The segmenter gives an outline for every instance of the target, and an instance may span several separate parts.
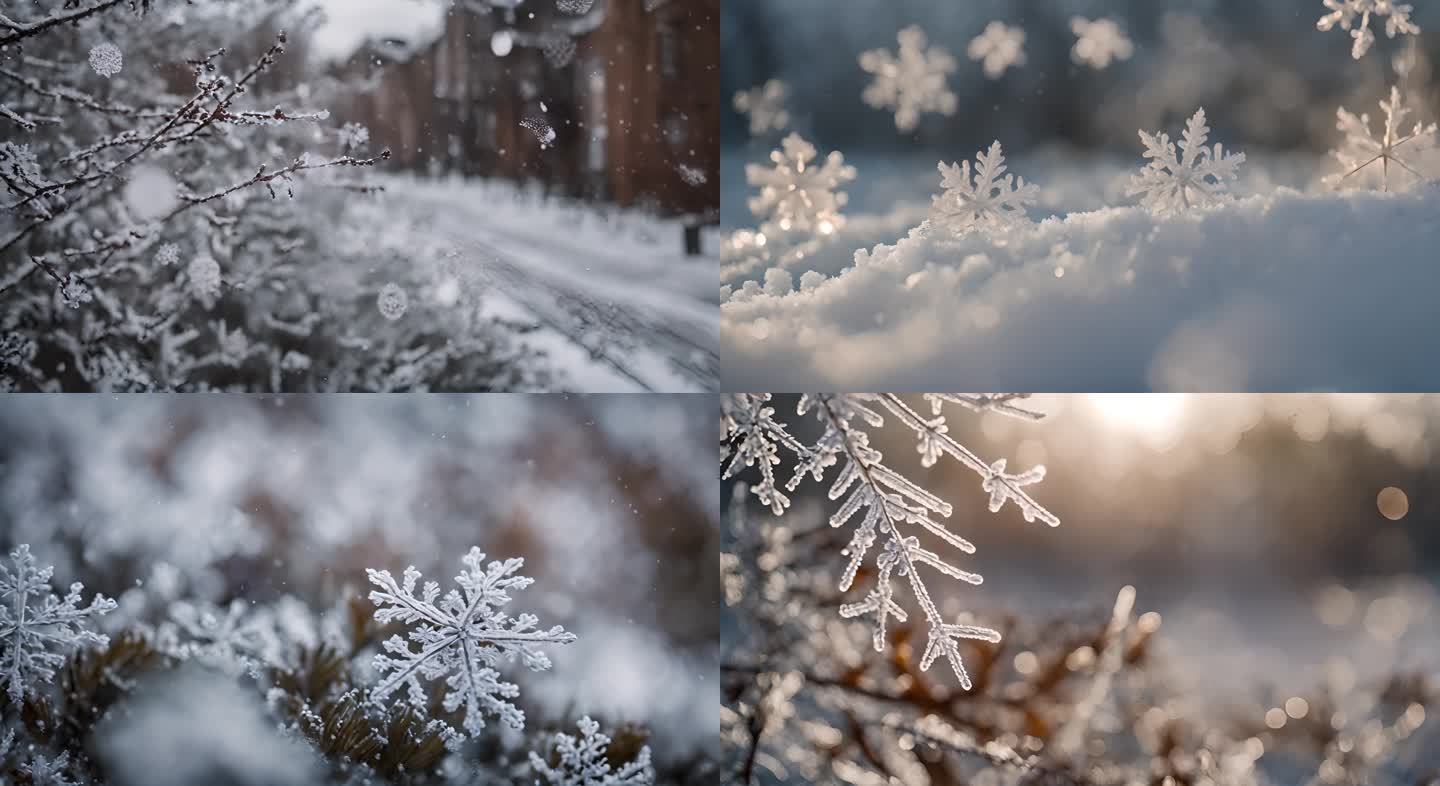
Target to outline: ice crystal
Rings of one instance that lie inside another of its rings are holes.
[[[557,625],[547,630],[537,630],[538,618],[527,613],[512,617],[502,608],[512,600],[508,591],[527,588],[534,580],[514,574],[523,566],[523,559],[515,558],[482,566],[485,555],[474,547],[461,559],[465,567],[455,579],[464,593],[452,589],[441,598],[438,583],[427,581],[420,596],[415,595],[416,583],[422,575],[412,566],[405,570],[399,586],[388,570],[367,570],[370,582],[381,589],[370,591],[369,600],[376,606],[375,619],[382,623],[416,623],[405,637],[394,635],[384,643],[385,652],[375,655],[375,669],[384,675],[371,691],[371,697],[379,702],[405,686],[412,702],[423,707],[427,697],[420,679],[435,680],[444,677],[448,686],[442,705],[451,713],[464,706],[464,728],[474,737],[485,727],[484,714],[494,714],[514,729],[524,728],[524,713],[508,700],[520,695],[517,685],[502,681],[496,667],[503,660],[519,660],[534,672],[549,669],[551,662],[539,645],[572,643],[576,638]]]
[[[707,177],[704,170],[700,168],[681,163],[676,165],[676,170],[683,182],[691,186],[699,186],[707,183]]]
[[[971,41],[968,48],[968,56],[973,61],[982,61],[985,74],[992,79],[999,79],[1009,67],[1023,65],[1027,62],[1024,50],[1026,35],[1022,28],[1006,26],[1003,22],[995,21],[989,23],[981,35]]]
[[[973,176],[968,160],[959,166],[939,163],[943,192],[933,198],[930,216],[931,227],[958,236],[976,230],[999,234],[1027,223],[1025,207],[1038,201],[1039,188],[1007,173],[1001,142],[995,141],[988,151],[978,153]]]
[[[219,293],[222,282],[221,270],[218,262],[211,256],[203,254],[192,259],[187,268],[191,287],[195,294],[205,297],[213,297]]]
[[[108,645],[108,637],[85,628],[88,618],[103,615],[116,608],[116,602],[99,594],[95,595],[88,606],[81,606],[82,583],[74,582],[63,600],[52,593],[50,582],[54,567],[38,568],[27,544],[20,544],[10,555],[9,564],[0,560],[0,668],[10,698],[18,703],[31,683],[50,681],[65,660],[65,655],[49,650],[74,650],[85,644]]]
[[[255,672],[261,664],[276,662],[279,643],[272,616],[262,610],[257,612],[244,600],[236,599],[223,609],[207,604],[197,605],[184,601],[174,603],[169,614],[189,640],[177,648],[176,654],[184,658],[197,658],[232,674],[248,671]]]
[[[795,469],[784,489],[794,491],[808,474],[818,482],[830,466],[842,464],[828,492],[830,500],[844,500],[828,521],[833,528],[852,524],[856,514],[865,511],[844,553],[850,559],[838,583],[842,591],[850,590],[870,549],[881,539],[885,542],[876,561],[877,583],[862,601],[845,604],[839,611],[844,618],[874,614],[873,645],[877,652],[885,650],[888,619],[908,620],[908,613],[894,599],[891,579],[904,576],[928,623],[929,638],[919,664],[925,670],[942,656],[949,662],[962,688],[972,687],[958,650],[958,639],[999,640],[997,630],[944,619],[917,571],[922,564],[965,583],[980,584],[982,576],[957,568],[940,555],[923,547],[912,531],[925,530],[960,552],[973,553],[975,547],[935,519],[951,516],[951,505],[884,463],[882,453],[870,445],[869,430],[881,428],[890,416],[916,435],[922,466],[931,467],[944,455],[956,459],[981,477],[982,488],[990,494],[989,509],[997,513],[1007,501],[1014,502],[1026,520],[1058,525],[1059,519],[1029,496],[1025,488],[1044,479],[1043,465],[1017,474],[1009,473],[1004,458],[988,463],[950,436],[942,410],[947,402],[978,412],[995,412],[1033,421],[1042,416],[1017,404],[1018,395],[927,394],[933,417],[925,418],[894,394],[806,395],[800,399],[796,414],[816,413],[824,433],[813,443],[800,443],[776,417],[768,394],[735,394],[723,400],[722,421],[726,443],[734,450],[722,476],[729,477],[743,467],[758,467],[761,477],[753,492],[779,516],[789,505],[789,499],[777,486],[773,469],[781,463],[780,448],[795,456]]]
[[[534,135],[542,150],[553,146],[557,137],[556,132],[546,120],[540,117],[526,117],[521,120],[520,125],[528,130]]]
[[[366,147],[370,141],[370,133],[367,127],[361,123],[350,122],[342,126],[338,132],[338,138],[343,150],[352,151]]]
[[[377,295],[377,307],[382,316],[388,321],[396,321],[403,317],[408,307],[408,297],[405,291],[395,283],[391,282],[384,285]]]
[[[957,105],[956,95],[948,89],[947,76],[958,68],[955,59],[942,47],[926,48],[927,39],[923,30],[915,25],[898,32],[898,53],[880,49],[863,52],[859,59],[860,67],[876,77],[861,96],[869,106],[894,110],[896,127],[904,132],[917,127],[921,113],[934,112],[949,116],[955,112]]]
[[[823,235],[831,234],[842,221],[839,211],[848,201],[847,194],[835,190],[856,176],[855,168],[844,164],[844,156],[837,151],[829,153],[823,165],[817,167],[810,165],[816,155],[816,148],[793,132],[782,141],[782,148],[771,152],[770,157],[775,167],[750,164],[745,167],[748,184],[760,187],[760,193],[748,201],[749,208],[756,217],[771,222],[782,231],[813,231]]]
[[[568,14],[577,15],[587,13],[593,5],[594,0],[556,0],[557,9]]]
[[[50,757],[42,754],[36,756],[28,763],[22,766],[21,770],[28,776],[31,786],[77,786],[77,782],[71,779],[67,773],[70,764],[69,751],[60,753],[57,757]]]
[[[771,130],[781,131],[788,126],[790,119],[784,104],[789,88],[779,79],[771,79],[760,86],[737,92],[733,98],[733,105],[736,111],[749,116],[749,127],[751,135],[759,135]]]
[[[157,250],[155,258],[156,263],[162,266],[168,266],[176,264],[179,258],[179,247],[173,243],[168,243],[163,245]]]
[[[1342,172],[1327,178],[1327,182],[1336,187],[1352,183],[1351,178],[1364,173],[1377,163],[1383,191],[1391,190],[1391,163],[1408,174],[1406,186],[1429,179],[1417,167],[1416,161],[1437,147],[1437,127],[1434,123],[1427,125],[1417,122],[1407,135],[1401,127],[1412,110],[1405,106],[1398,87],[1392,87],[1389,100],[1380,100],[1380,106],[1386,117],[1382,135],[1378,139],[1372,134],[1370,116],[1362,113],[1358,118],[1341,106],[1337,111],[1337,127],[1345,136],[1342,146],[1331,153],[1342,166]]]
[[[1203,107],[1188,120],[1178,148],[1164,132],[1154,135],[1142,130],[1138,133],[1146,149],[1144,156],[1150,159],[1148,166],[1133,176],[1127,189],[1128,195],[1141,197],[1142,205],[1158,214],[1176,214],[1195,206],[1218,203],[1223,197],[1228,182],[1236,179],[1238,166],[1245,161],[1244,153],[1226,154],[1218,142],[1211,148],[1206,146],[1209,132]]]
[[[119,74],[123,66],[123,56],[121,50],[113,44],[107,42],[94,46],[89,53],[89,65],[99,75],[107,79]]]
[[[599,724],[587,716],[580,719],[577,725],[582,734],[580,739],[560,732],[555,735],[553,756],[548,760],[531,751],[529,755],[532,768],[549,786],[648,786],[655,783],[655,774],[651,764],[651,754],[648,746],[642,746],[634,760],[617,768],[611,765],[608,754],[611,738],[599,731]],[[551,765],[550,760],[556,760],[558,764]]]
[[[542,53],[548,64],[554,68],[562,68],[572,61],[577,50],[576,42],[567,36],[558,36],[546,42],[542,47]]]
[[[1419,34],[1422,30],[1409,19],[1413,9],[1412,5],[1396,3],[1392,0],[1323,0],[1324,6],[1331,11],[1317,20],[1317,30],[1328,31],[1338,25],[1343,30],[1349,31],[1353,40],[1352,57],[1358,60],[1366,54],[1375,41],[1375,35],[1370,26],[1373,17],[1386,17],[1386,36],[1393,39],[1400,34]]]
[[[1134,53],[1134,45],[1115,21],[1108,19],[1091,20],[1078,16],[1071,19],[1071,28],[1077,40],[1071,51],[1072,60],[1078,64],[1088,65],[1098,70],[1104,70],[1114,61],[1128,60]]]

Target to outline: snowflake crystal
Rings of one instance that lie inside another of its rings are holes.
[[[1145,157],[1151,159],[1147,167],[1133,176],[1127,189],[1127,195],[1140,197],[1143,206],[1160,215],[1177,214],[1195,206],[1214,204],[1221,200],[1227,187],[1226,183],[1238,177],[1238,166],[1245,161],[1244,153],[1226,154],[1221,144],[1217,143],[1211,148],[1206,147],[1209,132],[1204,111],[1202,107],[1188,121],[1179,146],[1179,154],[1166,132],[1154,136],[1141,129],[1138,134],[1146,148]]]
[[[1332,11],[1317,20],[1317,30],[1328,31],[1338,25],[1343,30],[1349,31],[1353,40],[1352,57],[1357,60],[1362,58],[1375,42],[1375,36],[1370,27],[1371,17],[1386,17],[1386,36],[1393,39],[1400,34],[1419,34],[1422,30],[1409,19],[1414,7],[1407,4],[1399,4],[1391,0],[1323,0],[1324,6]]]
[[[155,261],[162,266],[168,266],[176,264],[179,258],[179,247],[173,243],[166,243],[157,250]]]
[[[338,130],[338,139],[343,150],[350,151],[366,147],[370,141],[370,132],[366,126],[359,123],[351,122],[344,125]]]
[[[520,126],[528,130],[534,135],[542,150],[548,149],[554,145],[557,135],[553,127],[544,119],[540,117],[525,117],[520,122]]]
[[[1341,173],[1325,178],[1327,183],[1338,188],[1355,176],[1374,171],[1370,168],[1377,162],[1382,190],[1391,191],[1391,163],[1408,173],[1408,185],[1429,180],[1411,163],[1437,148],[1437,125],[1417,123],[1407,136],[1401,127],[1412,110],[1404,105],[1399,88],[1392,86],[1389,102],[1381,99],[1380,106],[1386,117],[1383,135],[1377,138],[1371,134],[1369,114],[1361,114],[1358,118],[1341,106],[1337,111],[1337,127],[1345,136],[1341,148],[1331,152],[1344,169]],[[1404,146],[1404,159],[1399,153]]]
[[[195,294],[205,297],[213,297],[219,293],[222,282],[222,277],[220,265],[214,258],[208,255],[202,255],[194,258],[187,267],[191,287]]]
[[[1009,67],[1024,65],[1027,61],[1024,51],[1026,34],[1022,28],[1008,26],[1002,22],[991,21],[981,35],[972,40],[969,45],[967,54],[972,61],[983,61],[984,74],[991,79],[999,79]]]
[[[108,79],[120,73],[123,66],[123,56],[121,50],[113,44],[107,42],[94,46],[89,53],[89,65],[100,76]]]
[[[405,291],[394,282],[384,284],[377,296],[377,309],[386,320],[395,321],[403,317],[408,307],[408,297]]]
[[[890,416],[916,435],[922,466],[931,468],[943,455],[956,459],[981,477],[982,489],[990,494],[989,511],[998,512],[1008,500],[1017,504],[1025,520],[1057,526],[1060,520],[1029,496],[1024,487],[1040,482],[1046,474],[1043,465],[1018,474],[1009,473],[1004,458],[988,463],[950,436],[941,410],[947,402],[978,412],[991,412],[1036,421],[1041,415],[1016,405],[1016,394],[983,395],[928,393],[933,417],[924,418],[895,394],[806,394],[795,411],[802,416],[813,411],[824,426],[822,435],[812,444],[801,443],[776,419],[769,395],[733,394],[722,399],[722,426],[730,460],[721,477],[730,477],[742,467],[758,467],[762,477],[753,492],[779,516],[789,506],[789,498],[775,486],[774,467],[780,464],[780,447],[796,456],[794,474],[784,487],[793,492],[808,474],[819,482],[828,468],[844,462],[828,492],[830,500],[844,500],[828,520],[831,527],[847,526],[861,510],[865,511],[844,553],[849,559],[838,586],[847,592],[859,574],[862,563],[878,539],[886,541],[876,561],[878,582],[862,601],[842,605],[839,613],[846,618],[875,614],[872,644],[877,652],[885,650],[888,618],[906,621],[909,615],[894,599],[891,578],[904,576],[929,625],[929,639],[919,665],[925,671],[941,656],[949,662],[961,686],[968,690],[972,684],[961,660],[957,639],[1000,640],[996,630],[960,622],[946,623],[917,570],[922,564],[970,585],[982,583],[982,577],[949,564],[938,554],[926,549],[902,527],[918,526],[963,553],[974,553],[974,546],[935,519],[952,515],[951,505],[884,463],[882,453],[870,445],[868,430],[882,427]]]
[[[875,75],[875,79],[865,90],[862,97],[869,106],[894,110],[897,130],[910,131],[917,127],[921,113],[934,112],[949,116],[955,112],[958,98],[948,88],[946,76],[957,69],[956,61],[946,50],[938,46],[926,49],[927,39],[923,30],[915,25],[898,32],[898,55],[882,49],[866,51],[860,55],[859,64],[864,71]]]
[[[78,582],[72,584],[63,600],[53,594],[50,582],[54,567],[38,568],[27,544],[22,544],[10,553],[10,565],[0,561],[0,667],[10,698],[17,703],[22,699],[28,682],[43,682],[54,678],[56,668],[64,664],[65,656],[48,650],[51,645],[63,650],[73,650],[85,644],[108,646],[108,637],[84,628],[87,617],[105,615],[117,607],[115,601],[97,593],[88,606],[80,606],[83,585]]]
[[[749,127],[751,135],[759,135],[771,130],[782,130],[789,125],[790,119],[784,104],[788,94],[788,87],[779,79],[771,79],[760,86],[735,93],[733,100],[733,105],[736,111],[749,116]]]
[[[655,782],[655,774],[651,764],[651,754],[648,746],[643,746],[633,761],[618,768],[612,768],[608,758],[608,749],[612,738],[599,732],[599,724],[586,715],[577,724],[583,736],[579,739],[563,733],[555,734],[554,751],[559,763],[552,767],[547,760],[532,751],[529,756],[532,768],[549,786],[649,786]]]
[[[370,582],[381,588],[370,592],[369,599],[377,608],[373,618],[382,623],[420,623],[408,631],[408,638],[395,634],[383,644],[386,652],[375,655],[375,670],[386,675],[371,689],[371,697],[379,702],[405,686],[411,702],[424,707],[427,698],[419,679],[434,680],[444,677],[449,688],[442,703],[450,713],[465,705],[464,728],[474,737],[485,727],[484,713],[492,713],[517,730],[524,727],[524,713],[508,700],[520,695],[517,685],[502,681],[495,667],[502,659],[518,659],[534,672],[549,669],[552,663],[538,645],[573,643],[576,637],[557,625],[546,631],[536,629],[538,618],[528,613],[511,618],[502,608],[512,600],[508,591],[527,588],[534,579],[515,575],[525,562],[519,557],[481,567],[485,556],[479,548],[473,548],[461,559],[465,567],[455,580],[464,592],[452,589],[436,604],[440,591],[437,582],[426,581],[421,597],[413,594],[421,574],[412,565],[403,573],[403,585],[398,585],[388,570],[367,570]],[[419,647],[412,651],[410,641]]]
[[[1078,64],[1088,65],[1098,70],[1104,70],[1114,61],[1128,60],[1133,54],[1134,49],[1132,42],[1114,20],[1106,19],[1090,20],[1079,16],[1071,18],[1071,28],[1077,40],[1071,52],[1072,60]]]
[[[782,231],[814,231],[828,236],[843,222],[839,210],[849,199],[845,193],[836,191],[837,187],[856,178],[855,168],[844,164],[843,153],[831,152],[821,167],[810,166],[816,155],[816,148],[793,132],[782,141],[782,149],[770,152],[773,168],[752,164],[745,166],[748,185],[761,187],[759,195],[748,200],[749,208],[756,217],[773,223]]]
[[[970,162],[966,161],[957,166],[940,162],[938,166],[944,191],[933,198],[930,219],[931,226],[957,236],[976,230],[999,234],[1027,224],[1025,208],[1038,200],[1039,188],[1013,175],[1008,175],[1001,143],[995,140],[988,151],[977,153],[977,164],[972,175]]]
[[[681,163],[676,165],[676,170],[683,182],[688,185],[697,187],[706,183],[708,179],[703,169],[685,164]]]

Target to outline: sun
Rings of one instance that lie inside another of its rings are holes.
[[[1170,447],[1178,440],[1188,405],[1188,397],[1183,394],[1146,393],[1142,394],[1089,394],[1088,401],[1098,417],[1110,428],[1130,432],[1143,439],[1154,448],[1163,449]]]

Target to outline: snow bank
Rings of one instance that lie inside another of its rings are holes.
[[[805,265],[834,277],[801,276],[791,292],[749,284],[722,305],[723,384],[727,390],[872,389],[1034,390],[1414,390],[1440,387],[1440,333],[1433,329],[1440,261],[1434,249],[1440,236],[1440,189],[1434,186],[1409,193],[1304,193],[1284,188],[1182,216],[1161,219],[1137,208],[1112,208],[1054,218],[996,241],[975,235],[956,241],[929,237],[917,229],[896,243],[859,251],[837,275],[833,246]]]

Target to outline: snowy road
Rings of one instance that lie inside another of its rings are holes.
[[[460,261],[473,285],[484,286],[486,312],[537,326],[527,340],[547,353],[562,377],[561,388],[591,391],[712,391],[718,389],[718,261],[714,256],[686,257],[680,252],[680,227],[675,223],[630,216],[603,217],[596,212],[519,203],[472,184],[395,179],[386,189],[412,212],[419,229],[452,250],[448,254]]]

